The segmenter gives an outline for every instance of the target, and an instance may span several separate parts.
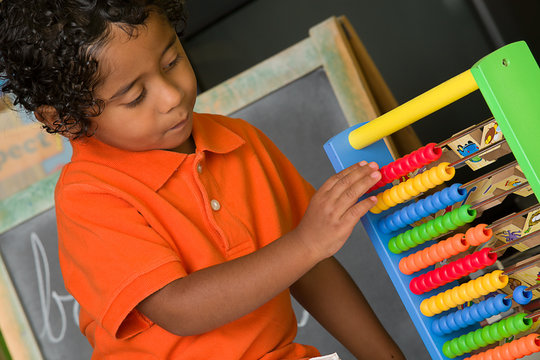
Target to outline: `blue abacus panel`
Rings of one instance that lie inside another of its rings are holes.
[[[452,312],[448,311],[433,317],[426,317],[420,311],[420,302],[440,292],[454,287],[458,285],[457,281],[453,282],[421,295],[415,295],[409,289],[409,283],[415,277],[434,269],[434,265],[411,275],[405,275],[399,269],[399,261],[412,253],[432,245],[428,242],[398,255],[391,252],[387,246],[390,239],[404,230],[410,229],[410,227],[402,228],[395,232],[385,233],[381,231],[378,223],[391,212],[383,212],[379,214],[368,213],[362,219],[362,223],[374,246],[388,274],[430,354],[433,359],[450,360],[442,352],[443,344],[447,341],[479,328],[479,325],[473,325],[447,335],[439,336],[432,332],[432,322]],[[354,126],[331,139],[323,146],[336,172],[340,171],[354,164],[363,160],[376,162],[381,167],[390,163],[394,160],[384,141],[380,140],[360,150],[356,150],[349,145],[348,133],[363,125],[363,123]],[[370,195],[387,190],[391,185],[386,185]],[[405,203],[392,208],[395,211],[409,204]],[[464,355],[453,359],[463,359],[468,356]]]

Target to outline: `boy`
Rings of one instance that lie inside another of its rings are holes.
[[[244,121],[213,115],[192,113],[196,96],[196,80],[174,28],[182,25],[183,2],[168,0],[92,0],[36,1],[4,0],[0,4],[0,69],[7,81],[2,90],[15,94],[16,101],[35,113],[48,131],[60,133],[72,140],[73,160],[64,167],[55,192],[61,266],[66,286],[81,305],[80,327],[94,348],[92,359],[305,359],[320,355],[314,347],[293,343],[297,328],[290,302],[289,289],[298,301],[358,358],[375,359],[404,358],[375,317],[359,290],[333,257],[347,239],[358,220],[377,201],[372,197],[357,203],[357,199],[381,177],[376,164],[360,163],[330,178],[316,193],[267,137]]]

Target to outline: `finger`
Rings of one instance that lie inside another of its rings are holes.
[[[361,217],[365,215],[377,202],[377,196],[371,196],[358,202],[352,206],[343,214],[342,219],[347,222],[351,222],[355,224],[359,221]]]
[[[372,179],[380,179],[380,174],[378,170],[378,165],[373,162],[361,167],[357,167],[344,175],[341,175],[338,180],[334,183],[333,187],[329,191],[333,193],[330,197],[335,199],[339,199],[344,192],[349,194],[350,198],[354,195],[353,191],[355,191],[353,187],[358,182],[367,182],[372,186],[375,184]],[[362,192],[362,194],[366,191],[369,187]],[[379,174],[377,175],[371,175],[373,174]]]
[[[338,182],[344,177],[348,176],[350,173],[362,168],[367,165],[369,165],[367,161],[364,160],[352,165],[332,176],[320,187],[320,190],[327,191],[329,190]]]
[[[357,202],[359,198],[363,196],[368,190],[380,180],[381,176],[380,172],[375,170],[370,173],[366,174],[358,179],[348,187],[343,189],[340,194],[335,203],[340,207],[348,208]]]

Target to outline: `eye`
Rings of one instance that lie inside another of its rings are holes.
[[[135,107],[141,103],[144,99],[146,95],[146,91],[147,90],[143,89],[138,97],[131,102],[124,105],[127,106],[125,107],[131,108]]]
[[[172,68],[176,65],[178,64],[181,59],[181,55],[179,54],[178,54],[173,61],[168,64],[164,67],[164,70],[168,70]]]

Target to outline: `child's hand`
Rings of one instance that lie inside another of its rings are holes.
[[[309,250],[322,260],[335,254],[343,245],[350,235],[354,227],[363,215],[377,203],[375,195],[358,202],[359,198],[381,178],[378,165],[373,162],[368,164],[366,161],[362,161],[329,178],[314,195],[301,222],[294,231],[304,243]]]

